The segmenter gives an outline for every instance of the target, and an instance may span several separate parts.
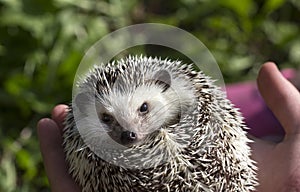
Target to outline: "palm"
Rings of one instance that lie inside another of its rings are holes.
[[[259,178],[259,184],[258,191],[292,191],[291,187],[296,187],[300,185],[297,182],[297,177],[299,181],[300,175],[300,171],[299,162],[295,162],[300,158],[300,149],[295,146],[300,146],[300,135],[297,136],[292,138],[285,138],[285,140],[278,144],[272,144],[261,141],[255,140],[255,144],[253,144],[253,151],[255,160],[258,162],[259,172],[258,170]]]

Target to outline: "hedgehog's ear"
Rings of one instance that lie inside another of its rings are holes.
[[[81,113],[86,114],[88,113],[88,110],[90,106],[92,101],[91,102],[91,97],[89,93],[87,92],[80,92],[82,93],[78,93],[75,97],[73,101],[73,107],[74,107],[78,108]]]
[[[166,70],[160,70],[159,72],[158,70],[154,76],[155,84],[158,84],[162,86],[163,88],[163,92],[167,90],[171,85],[171,77],[170,73]]]

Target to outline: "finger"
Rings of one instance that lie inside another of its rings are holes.
[[[284,128],[287,135],[292,134],[299,131],[300,119],[300,95],[297,89],[288,81],[283,77],[278,69],[274,63],[269,62],[264,64],[260,70],[258,77],[258,87],[262,96],[269,107],[274,114],[280,122]]]
[[[68,111],[68,106],[63,104],[61,104],[54,107],[54,109],[52,111],[52,118],[57,124],[60,129],[62,135],[62,131],[64,126],[63,124]]]
[[[79,191],[78,187],[74,182],[70,175],[69,176],[62,145],[62,139],[59,127],[57,125],[53,120],[45,118],[39,121],[37,128],[40,145],[42,155],[46,171],[53,192],[54,191]]]

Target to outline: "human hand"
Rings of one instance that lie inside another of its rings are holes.
[[[67,109],[67,105],[58,105],[53,109],[52,114],[52,119],[46,118],[40,120],[38,124],[37,128],[41,151],[46,171],[51,188],[53,192],[73,192],[80,191],[78,186],[75,183],[75,182],[69,174],[62,145],[63,140],[62,139],[63,122],[66,115]]]
[[[258,168],[258,176],[259,184],[257,191],[269,192],[284,191],[290,192],[293,191],[300,191],[300,95],[297,89],[281,75],[274,63],[269,62],[263,65],[258,76],[258,86],[262,96],[269,107],[282,125],[285,131],[285,138],[279,143],[272,143],[253,138],[255,140],[251,145],[253,152],[253,159],[257,162]]]

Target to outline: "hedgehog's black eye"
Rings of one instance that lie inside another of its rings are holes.
[[[146,102],[142,104],[139,110],[142,114],[146,114],[148,111],[148,104]]]
[[[112,122],[113,118],[112,116],[105,113],[103,113],[102,116],[102,118],[101,118],[104,123],[108,123]]]

